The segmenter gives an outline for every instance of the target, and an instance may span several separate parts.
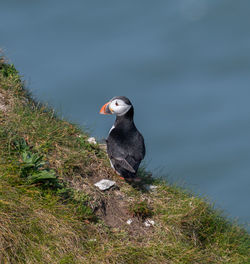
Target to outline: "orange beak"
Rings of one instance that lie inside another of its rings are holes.
[[[112,114],[112,113],[109,107],[110,102],[107,102],[107,103],[103,105],[100,111],[100,114]]]

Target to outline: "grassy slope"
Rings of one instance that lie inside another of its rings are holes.
[[[2,61],[0,65],[0,263],[134,263],[203,263],[250,263],[249,234],[235,224],[230,223],[201,199],[188,194],[184,191],[158,180],[154,180],[142,169],[140,173],[145,182],[150,182],[158,186],[157,191],[149,193],[137,186],[133,187],[119,180],[109,167],[105,153],[100,147],[87,142],[87,135],[76,126],[56,117],[52,110],[34,102],[24,89],[18,73],[13,66],[6,64]],[[102,193],[93,187],[93,183],[102,178],[115,179],[119,188]],[[155,227],[145,227],[142,220],[149,217],[155,221]],[[40,158],[37,162],[24,160],[28,157]],[[125,219],[133,218],[131,226],[127,225]],[[41,177],[45,171],[49,176],[46,180]]]

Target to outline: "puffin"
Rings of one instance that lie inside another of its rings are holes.
[[[116,118],[114,125],[110,129],[108,136],[106,140],[107,147],[107,151],[111,166],[115,171],[121,178],[127,181],[140,181],[140,179],[136,178],[136,174],[140,164],[143,159],[145,155],[145,148],[144,139],[142,135],[138,130],[135,125],[134,120],[134,108],[132,104],[128,98],[124,96],[116,96],[109,101],[101,107],[100,114],[108,115],[115,114]]]

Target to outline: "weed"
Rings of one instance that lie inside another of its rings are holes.
[[[21,155],[22,161],[20,164],[20,176],[26,179],[29,184],[43,184],[44,186],[48,186],[56,188],[61,187],[61,185],[59,182],[54,170],[50,169],[45,169],[44,167],[45,163],[43,160],[43,156],[38,154],[39,153],[33,153],[29,150],[28,146],[25,141],[26,140],[22,140],[18,146],[21,151]]]
[[[11,65],[8,64],[1,64],[0,71],[2,73],[3,77],[7,78],[8,77],[18,76],[18,72],[12,63]]]
[[[132,202],[134,203],[130,204],[130,208],[129,209],[131,214],[136,217],[144,219],[153,215],[153,211],[152,209],[146,201],[144,200],[145,201],[136,202]]]

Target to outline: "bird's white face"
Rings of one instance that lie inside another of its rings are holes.
[[[127,113],[131,107],[131,105],[126,104],[123,100],[119,99],[115,99],[114,101],[113,99],[109,105],[109,108],[111,112],[119,116],[121,116]]]
[[[114,99],[104,105],[101,109],[100,112],[102,114],[116,114],[117,116],[121,116],[127,113],[131,107],[131,105],[126,104],[123,100],[119,99]]]

